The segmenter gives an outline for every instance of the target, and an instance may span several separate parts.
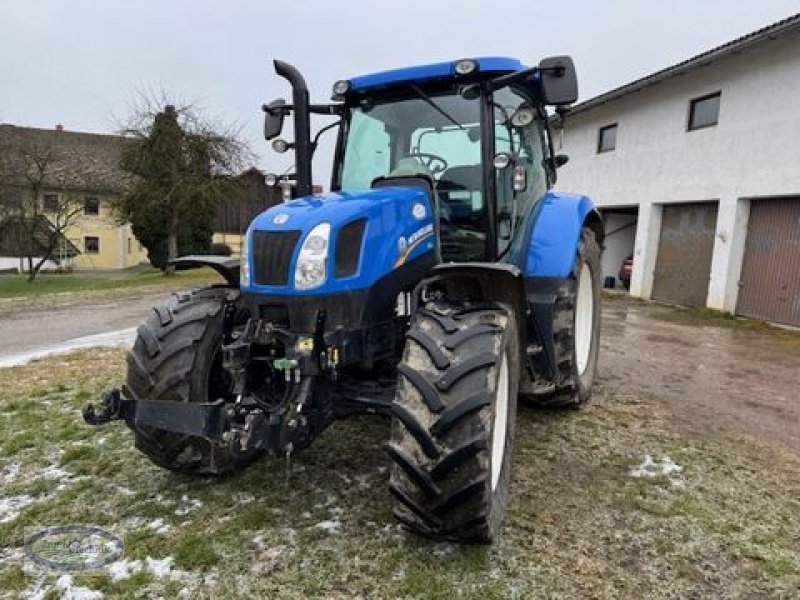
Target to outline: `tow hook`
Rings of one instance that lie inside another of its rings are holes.
[[[83,418],[86,423],[92,425],[100,425],[108,423],[112,421],[125,418],[125,414],[128,403],[121,395],[119,389],[114,389],[104,395],[101,402],[99,412],[95,411],[95,406],[90,402],[85,405],[82,411]]]

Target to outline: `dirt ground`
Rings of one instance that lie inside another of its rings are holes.
[[[647,395],[668,409],[676,421],[690,432],[699,433],[740,430],[768,441],[779,441],[800,454],[800,332],[790,332],[740,321],[701,317],[692,311],[620,298],[608,298],[604,305],[600,363],[601,380],[627,392]]]

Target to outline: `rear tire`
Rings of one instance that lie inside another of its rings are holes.
[[[393,411],[391,440],[387,449],[393,461],[390,482],[394,515],[412,531],[435,538],[466,542],[490,542],[499,531],[507,507],[515,429],[519,371],[519,352],[515,316],[508,306],[458,306],[442,301],[428,303],[416,316],[408,334],[403,359],[399,367],[398,385]]]
[[[560,381],[555,390],[546,396],[533,396],[534,403],[549,407],[564,407],[579,408],[589,401],[597,369],[597,362],[600,340],[601,312],[601,251],[594,232],[585,226],[582,231],[577,257],[570,277],[562,287],[555,304],[553,320],[554,346]]]
[[[208,288],[189,293],[176,293],[165,303],[154,308],[153,313],[138,329],[138,338],[128,355],[127,391],[136,399],[160,400],[166,402],[210,402],[229,393],[231,383],[222,367],[221,345],[223,329],[223,309],[226,298],[232,295],[238,301],[239,291],[228,288]],[[175,471],[200,475],[209,474],[219,475],[239,470],[248,464],[257,456],[256,452],[236,454],[229,449],[205,439],[147,427],[133,427],[136,447],[158,466]],[[246,313],[240,308],[236,316],[239,321],[246,319]]]

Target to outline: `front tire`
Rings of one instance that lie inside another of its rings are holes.
[[[411,530],[430,537],[465,542],[490,542],[499,531],[507,506],[515,430],[519,369],[519,350],[515,316],[509,306],[459,306],[442,301],[428,303],[416,316],[408,334],[403,360],[399,366],[398,386],[393,409],[392,432],[388,452],[393,461],[390,482],[394,515]]]
[[[229,296],[238,303],[239,291],[228,288],[208,288],[189,293],[176,293],[165,303],[154,308],[153,313],[139,328],[136,341],[128,356],[127,390],[134,399],[160,400],[166,402],[209,402],[226,395],[230,390],[231,383],[222,366],[221,348],[223,329],[223,307]],[[237,471],[248,464],[257,456],[257,452],[235,454],[228,448],[205,439],[147,427],[133,427],[136,447],[158,466],[175,471],[200,475],[219,475]],[[246,320],[246,313],[239,307],[236,320]]]

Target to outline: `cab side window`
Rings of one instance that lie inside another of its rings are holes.
[[[515,126],[512,122],[513,115],[522,107],[529,107],[533,104],[525,97],[511,88],[505,88],[494,93],[494,121],[495,155],[506,153],[511,157],[507,167],[495,169],[497,204],[498,255],[502,255],[507,251],[523,217],[535,202],[547,192],[547,177],[544,164],[545,152],[544,126],[538,116],[523,126]],[[524,190],[514,191],[514,172],[520,169],[524,171]]]

